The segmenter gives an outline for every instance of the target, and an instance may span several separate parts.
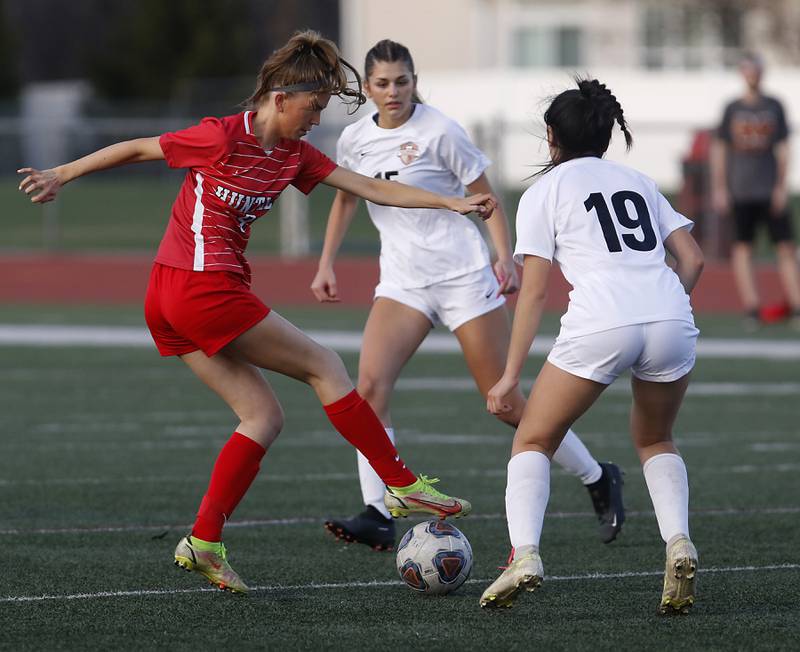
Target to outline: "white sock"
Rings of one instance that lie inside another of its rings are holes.
[[[553,461],[559,464],[569,473],[579,477],[584,485],[589,485],[599,480],[602,474],[602,469],[583,443],[570,428],[553,456]]]
[[[644,463],[643,472],[654,508],[662,539],[667,542],[679,535],[689,537],[688,514],[689,488],[686,467],[681,457],[677,454],[667,453],[653,456]]]
[[[390,516],[388,511],[384,504],[385,485],[369,463],[366,457],[359,451],[357,451],[357,458],[359,477],[364,505],[371,505],[380,512],[388,519]],[[393,427],[385,428],[388,437],[394,444],[395,440]]]
[[[542,452],[526,451],[515,455],[509,460],[505,501],[509,533],[512,546],[517,549],[523,546],[534,546],[538,549],[540,542],[544,516],[550,492],[550,460]]]

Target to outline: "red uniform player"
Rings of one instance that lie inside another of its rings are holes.
[[[313,32],[298,33],[264,62],[246,112],[220,119],[208,118],[195,127],[156,137],[121,142],[64,165],[42,171],[23,167],[20,188],[35,203],[53,200],[66,182],[96,171],[140,161],[166,160],[169,166],[188,169],[152,270],[145,306],[146,321],[161,355],[178,355],[202,381],[222,397],[241,422],[219,454],[190,535],[182,538],[175,551],[175,563],[200,573],[220,588],[244,593],[249,589],[228,563],[221,530],[257,474],[262,457],[283,426],[283,412],[274,393],[258,368],[270,369],[311,385],[335,428],[366,457],[387,486],[386,504],[395,517],[414,512],[459,516],[469,513],[469,502],[439,493],[425,476],[416,477],[405,466],[370,406],[356,393],[339,355],[312,340],[272,310],[250,291],[250,271],[244,254],[252,223],[267,212],[282,190],[290,183],[307,194],[321,182],[377,203],[407,207],[446,208],[462,213],[477,212],[488,218],[495,204],[492,196],[445,197],[401,184],[365,177],[341,168],[301,138],[316,125],[332,94],[359,105],[365,101],[356,71],[340,57],[336,45]],[[355,75],[358,89],[348,86],[347,69]]]

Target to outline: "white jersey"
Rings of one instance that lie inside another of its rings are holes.
[[[558,263],[567,281],[572,285],[567,312],[562,318],[561,338],[585,335],[623,326],[665,320],[680,320],[694,323],[689,298],[675,273],[666,265],[663,241],[676,229],[693,227],[693,223],[673,209],[652,180],[629,167],[594,157],[585,157],[568,161],[555,167],[522,195],[517,214],[517,240],[514,258],[521,265],[525,255],[535,255]]]
[[[371,114],[344,128],[337,145],[337,161],[340,166],[368,176],[396,181],[447,196],[464,196],[464,186],[478,179],[490,163],[458,124],[430,106],[416,103],[414,113],[402,126],[392,129],[379,128]],[[477,227],[469,218],[445,209],[410,209],[384,206],[367,202],[369,215],[380,234],[381,244],[380,262],[381,282],[404,288],[419,288],[469,273],[489,265],[490,261],[486,245]]]

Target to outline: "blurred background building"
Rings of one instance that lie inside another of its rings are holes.
[[[633,165],[656,179],[666,192],[677,194],[685,184],[686,160],[697,132],[715,127],[725,103],[742,90],[735,66],[742,51],[757,50],[768,64],[764,90],[784,100],[792,126],[800,119],[800,5],[797,0],[408,0],[305,0],[296,3],[267,0],[137,0],[84,0],[70,4],[54,0],[3,0],[0,14],[0,151],[5,161],[45,166],[73,157],[109,142],[179,128],[204,115],[232,113],[250,92],[261,61],[296,29],[314,28],[340,43],[345,56],[360,68],[366,51],[378,40],[389,37],[407,45],[416,60],[422,97],[463,124],[496,163],[491,172],[495,184],[517,194],[545,157],[540,116],[549,97],[568,86],[574,74],[595,76],[608,84],[622,103],[637,142],[627,156],[617,139],[608,156]],[[310,135],[315,144],[332,155],[341,127],[352,119],[332,101],[321,128]],[[160,166],[145,166],[138,174],[173,178]],[[800,163],[790,168],[792,192],[800,192]],[[288,249],[300,253],[316,246],[313,236]],[[793,138],[794,161],[800,161],[800,138]]]

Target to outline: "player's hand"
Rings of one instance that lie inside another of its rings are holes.
[[[509,412],[513,409],[511,404],[504,399],[519,385],[519,379],[509,377],[505,375],[491,388],[487,394],[487,411],[494,415],[497,415]]]
[[[487,220],[492,214],[497,204],[497,200],[493,195],[486,193],[482,193],[463,198],[451,197],[449,208],[452,210],[461,214],[466,214],[474,212],[478,214],[482,220]]]
[[[311,289],[314,295],[319,302],[339,302],[337,286],[335,273],[332,268],[320,268],[314,278],[311,285]]]
[[[785,211],[788,201],[788,191],[786,186],[779,186],[774,187],[771,197],[770,209],[770,213],[773,218],[781,218]]]
[[[726,217],[730,211],[730,198],[727,189],[722,188],[712,190],[712,195],[711,199],[712,207],[716,214],[721,217]]]
[[[45,203],[53,200],[63,185],[55,169],[38,170],[33,168],[20,168],[16,173],[26,175],[19,185],[19,190],[23,192],[30,197],[32,203]]]
[[[499,260],[494,263],[493,268],[496,277],[500,286],[496,296],[513,294],[517,292],[519,288],[519,279],[517,270],[513,260]]]

